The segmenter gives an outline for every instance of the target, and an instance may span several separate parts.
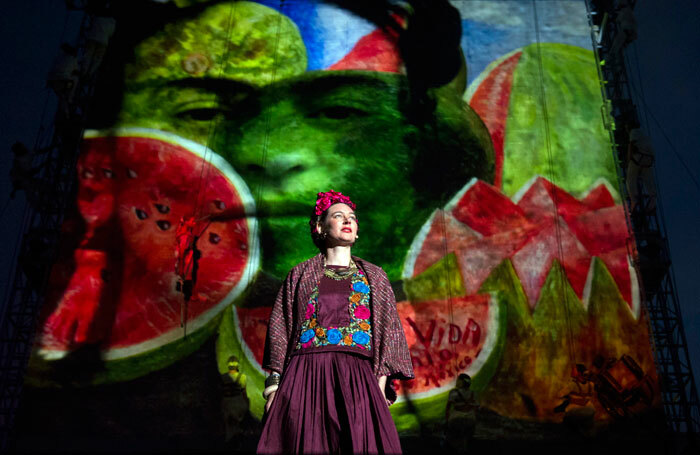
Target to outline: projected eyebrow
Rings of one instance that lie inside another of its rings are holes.
[[[213,78],[186,78],[182,79],[171,80],[164,84],[168,87],[193,88],[198,89],[225,94],[225,93],[236,92],[241,92],[250,93],[256,91],[254,87],[248,84],[233,80]]]
[[[209,121],[219,115],[224,115],[229,118],[237,112],[246,112],[250,113],[258,111],[257,100],[258,89],[248,84],[233,80],[209,78],[187,78],[169,81],[162,86],[168,89],[173,89],[183,93],[191,93],[188,97],[178,97],[181,102],[174,107],[176,116],[180,118],[195,121]]]
[[[321,76],[316,78],[301,80],[294,83],[295,92],[310,93],[326,92],[349,87],[360,87],[371,88],[381,90],[394,90],[394,87],[382,80],[369,76],[362,75],[332,74],[325,76]]]
[[[399,110],[399,92],[403,82],[398,76],[393,84],[390,76],[385,75],[378,77],[374,75],[354,74],[333,74],[327,71],[326,74],[308,74],[304,77],[290,83],[289,86],[294,94],[294,103],[311,118],[316,118],[328,120],[343,120],[351,118],[367,118],[379,116],[394,116]]]

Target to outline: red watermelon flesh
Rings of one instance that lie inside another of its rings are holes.
[[[66,340],[72,340],[73,344],[89,343],[94,342],[94,332],[91,328],[100,303],[103,286],[102,274],[107,266],[107,255],[104,251],[84,249],[76,249],[74,256],[77,267],[70,278],[67,288],[57,308],[44,323],[42,343],[44,347],[59,347],[66,344]]]
[[[269,318],[272,308],[268,306],[246,308],[244,307],[235,307],[237,324],[243,344],[246,348],[248,357],[252,357],[253,363],[257,370],[262,371],[263,356]]]
[[[484,122],[491,136],[494,145],[495,161],[495,178],[494,185],[500,189],[502,182],[502,176],[504,157],[504,147],[505,129],[510,100],[514,71],[523,52],[520,51],[506,57],[489,72],[487,77],[483,79],[474,93],[470,105]]]
[[[453,386],[455,377],[459,374],[465,372],[475,375],[489,356],[496,338],[498,313],[497,307],[492,304],[490,294],[478,295],[417,303],[399,302],[397,307],[411,356],[416,379],[402,382],[398,391],[400,395],[410,394],[415,400],[428,395],[433,396]],[[487,328],[494,331],[489,338]]]
[[[200,235],[196,245],[201,255],[193,296],[187,306],[186,322],[190,331],[198,329],[222,310],[242,289],[251,277],[253,260],[250,249],[252,223],[244,216],[244,207],[251,199],[245,186],[225,162],[202,146],[171,134],[155,131],[126,129],[105,137],[95,132],[84,139],[78,166],[79,188],[77,205],[85,227],[75,258],[76,265],[68,283],[52,283],[53,289],[63,289],[41,329],[40,350],[49,357],[58,357],[85,342],[101,342],[107,358],[114,358],[136,354],[182,338],[181,317],[183,294],[175,290],[176,277],[175,273],[176,229],[181,219],[193,216],[198,220],[196,231]],[[80,327],[100,327],[90,340],[83,337]],[[108,290],[105,275],[119,281],[115,291]],[[96,257],[102,258],[103,264],[96,263]]]
[[[573,218],[581,214],[590,210],[584,204],[562,189],[542,177],[537,177],[520,199],[517,204],[524,212],[526,217],[533,222],[541,222],[543,217],[553,221],[555,216],[563,217],[567,222]]]
[[[421,254],[417,259],[414,266],[415,274],[417,275],[442,258],[446,252],[465,248],[466,246],[475,242],[483,236],[471,229],[465,224],[460,222],[448,212],[441,210],[437,210],[431,218],[430,228],[426,235],[426,239],[424,243],[425,247]]]
[[[575,232],[577,237],[590,253],[597,256],[617,249],[625,245],[630,236],[626,223],[624,223],[625,217],[624,209],[620,204],[612,207],[607,207],[584,213],[566,222],[573,232]],[[595,230],[587,229],[592,224],[597,224],[600,228]]]
[[[482,181],[476,181],[462,196],[454,206],[447,205],[456,219],[483,235],[488,236],[502,232],[524,227],[529,224],[522,208],[515,204],[506,196],[492,186]]]
[[[581,201],[591,209],[598,209],[607,207],[611,207],[615,206],[615,202],[606,185],[601,183],[591,190],[587,196]]]
[[[560,218],[555,221],[549,223],[534,236],[512,256],[513,266],[522,284],[530,306],[534,307],[540,297],[540,290],[545,281],[554,260],[557,259],[562,264],[572,288],[579,298],[582,298],[585,284],[592,257],[571,232],[567,226]]]
[[[539,176],[521,191],[522,196],[517,203],[502,195],[495,187],[483,182],[469,184],[447,207],[455,222],[465,224],[461,232],[475,231],[482,236],[472,236],[461,242],[451,239],[445,244],[444,235],[429,235],[411,249],[418,252],[404,271],[405,278],[415,277],[445,255],[437,257],[436,251],[456,254],[466,290],[470,294],[476,293],[494,268],[505,259],[510,259],[520,279],[531,308],[536,305],[542,287],[555,259],[562,264],[567,278],[578,297],[583,299],[593,256],[603,260],[614,279],[623,297],[636,315],[638,296],[634,278],[630,275],[628,243],[630,239],[622,206],[617,205],[604,184],[598,185],[584,198],[580,200],[543,178]],[[460,232],[459,227],[452,227],[450,232]],[[434,216],[428,223],[436,223]],[[434,232],[431,225],[426,232]],[[446,244],[455,246],[445,249]]]
[[[473,242],[460,249],[456,249],[458,262],[467,294],[475,294],[494,268],[498,266],[506,257],[511,257],[523,245],[528,241],[533,233],[532,230],[517,229],[510,232],[499,233]]]

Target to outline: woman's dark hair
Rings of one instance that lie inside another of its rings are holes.
[[[316,225],[319,224],[323,225],[325,223],[328,213],[328,208],[320,215],[316,215],[314,209],[312,211],[310,219],[313,224],[313,227],[311,231],[311,237],[314,244],[319,250],[319,251],[323,252],[325,247],[325,236],[317,232],[315,228]]]
[[[311,232],[311,237],[314,244],[322,254],[325,250],[325,246],[326,236],[317,233],[315,228],[316,224],[320,224],[322,227],[325,223],[328,215],[328,209],[327,209],[319,215],[315,215],[315,207],[311,213],[310,220],[313,225]]]

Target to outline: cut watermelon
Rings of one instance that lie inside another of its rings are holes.
[[[594,56],[590,50],[566,44],[544,42],[531,44],[515,50],[491,63],[470,85],[465,98],[478,115],[482,118],[490,133],[496,155],[496,172],[495,185],[510,197],[536,174],[544,175],[571,193],[582,193],[600,178],[613,182],[617,177],[616,168],[610,149],[610,139],[599,110],[603,104]]]
[[[477,355],[483,364],[472,364],[467,372],[475,374],[477,379],[473,384],[481,405],[506,417],[557,421],[562,416],[552,411],[561,401],[561,390],[571,389],[570,374],[572,363],[590,364],[597,355],[610,356],[633,355],[648,373],[654,372],[646,321],[641,317],[639,289],[627,246],[631,239],[626,227],[624,212],[605,183],[599,182],[581,198],[572,195],[543,178],[537,176],[511,198],[487,183],[472,180],[442,209],[435,212],[417,236],[406,260],[403,274],[404,288],[412,303],[401,303],[401,309],[418,379],[405,384],[424,386],[426,390],[406,390],[411,403],[399,404],[391,410],[400,429],[412,429],[442,417],[446,403],[445,393],[463,364],[446,343],[464,333],[464,318],[472,317],[473,308],[464,304],[478,302],[488,291],[499,300],[497,322],[489,317],[487,327],[478,321],[481,334],[495,337],[493,348]],[[415,352],[425,345],[425,340],[443,344],[434,349]],[[601,407],[595,419],[608,419]],[[455,297],[448,300],[434,299],[438,294]],[[415,318],[424,318],[422,325],[414,323]]]
[[[449,390],[455,386],[457,376],[464,372],[472,377],[471,389],[478,394],[488,383],[496,369],[504,347],[506,328],[506,315],[504,303],[494,294],[482,294],[471,296],[429,301],[419,303],[399,302],[397,306],[402,325],[410,351],[416,379],[399,383],[397,402],[390,408],[399,432],[416,428],[418,421],[435,421],[443,417]],[[417,408],[418,416],[411,410]]]
[[[580,200],[543,178],[537,176],[515,194],[513,201],[496,188],[484,182],[474,181],[466,185],[445,208],[431,217],[415,240],[406,261],[403,274],[403,279],[412,279],[447,254],[454,253],[459,264],[467,294],[475,294],[490,274],[505,259],[511,260],[526,294],[531,309],[536,305],[542,287],[555,259],[559,260],[577,297],[587,304],[586,284],[591,275],[593,257],[601,258],[610,271],[635,318],[639,316],[639,291],[627,248],[630,236],[627,230],[622,205],[616,205],[605,183],[598,184]]]
[[[99,345],[107,370],[96,382],[133,378],[171,363],[195,349],[207,336],[201,332],[204,327],[211,334],[214,319],[239,296],[256,273],[259,262],[256,240],[256,222],[246,213],[253,213],[253,200],[245,184],[224,159],[205,147],[170,133],[146,129],[130,128],[104,132],[86,131],[78,166],[79,188],[77,204],[83,227],[72,231],[73,239],[62,239],[78,245],[70,272],[66,273],[66,261],[59,260],[56,266],[36,346],[40,359],[58,359],[86,344]],[[200,253],[197,276],[191,299],[183,312],[184,296],[176,290],[175,259],[176,245],[175,232],[180,220],[192,216],[196,218],[199,237],[196,246]],[[148,354],[158,358],[140,359],[130,367],[123,361]],[[109,362],[117,362],[121,371],[110,370]]]

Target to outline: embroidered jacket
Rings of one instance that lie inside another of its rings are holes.
[[[299,329],[305,316],[306,306],[313,292],[323,275],[323,256],[319,254],[293,267],[287,276],[279,292],[271,312],[267,334],[263,367],[283,374],[299,339]],[[372,365],[375,376],[379,377],[385,375],[390,379],[414,379],[413,368],[404,333],[397,313],[395,297],[386,273],[379,267],[358,257],[353,256],[354,261],[365,274],[370,286],[370,297],[372,344]]]

